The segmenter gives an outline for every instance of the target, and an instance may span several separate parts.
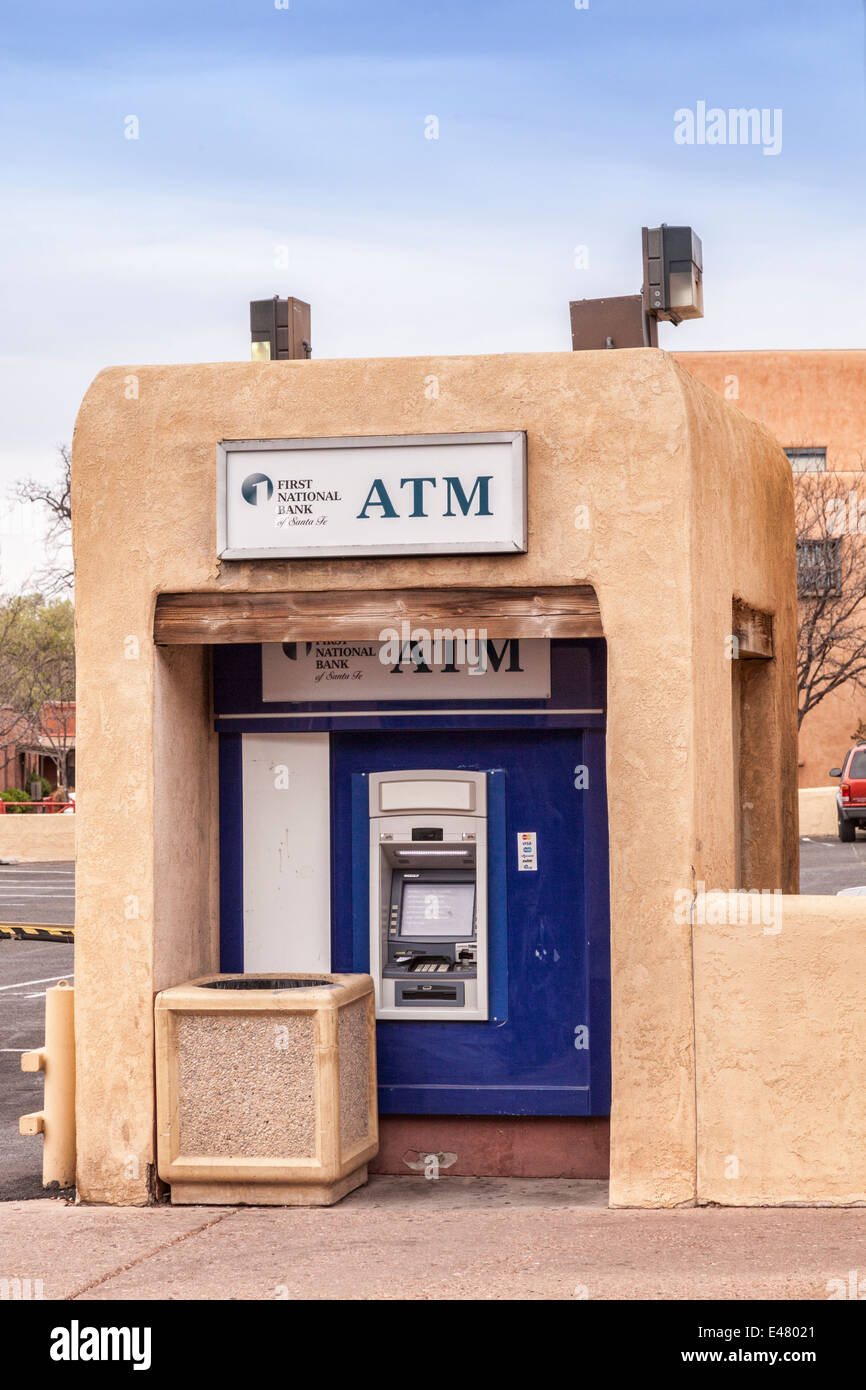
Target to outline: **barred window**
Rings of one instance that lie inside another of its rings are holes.
[[[798,593],[802,596],[816,596],[841,593],[841,554],[842,537],[815,540],[798,540],[796,544]]]
[[[790,461],[793,472],[826,472],[826,447],[814,446],[796,447],[785,448],[784,452]]]

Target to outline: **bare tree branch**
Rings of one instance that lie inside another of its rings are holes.
[[[50,484],[32,478],[20,481],[13,490],[13,495],[19,502],[34,504],[42,508],[47,515],[48,523],[45,535],[46,546],[49,552],[49,561],[35,577],[35,585],[47,596],[58,595],[71,589],[73,582],[73,570],[69,564],[59,563],[57,557],[70,544],[71,530],[71,455],[68,445],[59,445],[58,450],[60,457],[59,477]]]
[[[795,514],[798,554],[799,620],[797,665],[798,723],[827,696],[847,683],[866,688],[866,467],[861,453],[858,470],[795,475]]]

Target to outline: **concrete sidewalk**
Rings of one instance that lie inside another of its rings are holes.
[[[40,1279],[45,1300],[354,1299],[358,1300],[539,1299],[828,1299],[828,1280],[849,1281],[850,1270],[866,1280],[866,1208],[692,1208],[667,1211],[609,1211],[605,1184],[588,1181],[378,1177],[334,1208],[118,1208],[75,1206],[53,1199],[0,1204],[0,1279]]]

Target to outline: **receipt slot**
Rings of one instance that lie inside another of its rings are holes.
[[[375,773],[369,775],[370,851],[370,968],[376,987],[376,1013],[379,1020],[480,1021],[488,1019],[487,848],[487,816],[486,773],[439,769]]]

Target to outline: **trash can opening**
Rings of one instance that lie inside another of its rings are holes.
[[[337,982],[321,979],[311,979],[292,977],[274,977],[270,978],[252,977],[225,978],[202,982],[200,987],[214,989],[237,990],[261,990],[265,991],[282,990],[295,988],[336,987]]]

